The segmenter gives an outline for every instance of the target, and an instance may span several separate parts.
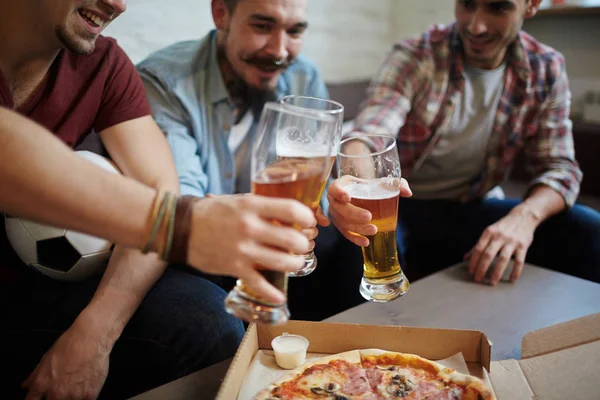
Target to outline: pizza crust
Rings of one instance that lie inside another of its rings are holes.
[[[332,355],[331,355],[316,359],[310,361],[295,369],[289,371],[272,383],[253,398],[256,400],[266,400],[271,398],[270,393],[276,387],[286,382],[294,380],[296,377],[300,376],[308,369],[315,365],[327,364],[331,361],[345,361],[352,364],[356,364],[360,365],[361,361],[361,356],[358,350],[354,350]]]

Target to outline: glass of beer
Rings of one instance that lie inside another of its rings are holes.
[[[301,108],[308,112],[312,112],[332,117],[335,122],[324,126],[328,130],[320,130],[319,134],[332,136],[333,139],[330,158],[330,163],[326,169],[321,181],[319,193],[311,207],[312,211],[316,213],[318,207],[330,176],[332,168],[335,162],[335,158],[338,151],[342,133],[342,129],[344,114],[344,106],[337,102],[320,98],[305,96],[289,95],[282,98],[281,102],[288,105]],[[291,277],[298,277],[308,275],[314,271],[317,266],[317,259],[313,250],[305,255],[305,267],[295,272],[288,275]]]
[[[252,193],[263,196],[294,199],[311,208],[320,194],[323,175],[331,163],[331,151],[333,136],[319,134],[323,131],[329,131],[337,120],[327,113],[318,113],[281,103],[267,102],[263,109],[253,145],[251,161]],[[284,323],[290,318],[289,310],[286,302],[282,304],[273,304],[252,291],[242,280],[238,280],[235,287],[228,295],[225,301],[226,310],[239,318],[249,322],[272,324]],[[268,282],[287,295],[288,273],[268,270],[260,265],[254,267],[265,277]],[[272,221],[274,225],[280,222]]]
[[[359,291],[365,299],[375,302],[388,302],[406,294],[409,283],[402,270],[399,262],[396,239],[401,173],[399,158],[395,138],[385,135],[360,134],[362,135],[342,140],[337,158],[339,183],[350,195],[352,205],[368,210],[372,215],[371,223],[377,227],[377,234],[368,237],[369,246],[362,248],[364,263],[364,271]]]

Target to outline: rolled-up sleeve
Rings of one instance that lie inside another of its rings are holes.
[[[530,183],[530,187],[543,184],[557,191],[563,197],[567,207],[573,206],[578,196],[583,175],[575,158],[575,154],[572,130],[572,122],[569,117],[571,97],[564,59],[562,59],[550,67],[555,71],[551,71],[557,78],[552,86],[550,95],[542,107],[539,122],[537,133],[526,140],[525,145],[525,152],[534,177]]]
[[[412,101],[415,91],[422,81],[423,69],[423,62],[415,55],[410,42],[405,42],[396,46],[388,56],[378,73],[372,81],[367,91],[367,96],[361,105],[355,123],[355,130],[364,133],[384,134],[397,137],[400,129],[404,124],[412,106]],[[354,132],[347,136],[355,136]]]
[[[165,86],[161,81],[147,71],[141,70],[140,74],[145,87],[148,100],[154,119],[165,135],[170,146],[180,181],[181,195],[192,195],[202,197],[206,195],[208,183],[208,176],[203,170],[197,141],[194,136],[185,109],[173,94]]]

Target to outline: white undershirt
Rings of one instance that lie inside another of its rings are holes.
[[[446,131],[440,133],[440,140],[418,170],[414,171],[410,178],[410,183],[414,198],[421,199],[458,199],[469,191],[469,182],[480,173],[484,168],[486,160],[487,146],[491,135],[498,105],[503,90],[505,63],[495,70],[484,70],[465,65],[464,76],[465,85],[464,90],[456,103],[453,115]]]
[[[229,137],[228,144],[230,151],[235,154],[239,146],[245,138],[249,131],[251,127],[252,123],[252,114],[250,111],[246,111],[246,112],[240,121],[236,125],[232,126]]]

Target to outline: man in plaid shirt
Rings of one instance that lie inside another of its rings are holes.
[[[394,48],[368,90],[368,96],[356,118],[354,135],[380,133],[396,136],[403,173],[410,183],[413,197],[400,199],[398,243],[405,272],[410,279],[421,277],[464,259],[469,260],[469,271],[477,282],[487,281],[494,286],[506,275],[513,282],[520,276],[525,261],[600,282],[600,213],[576,203],[582,175],[575,158],[570,117],[570,95],[564,57],[555,50],[538,42],[521,30],[524,19],[536,15],[541,0],[456,0],[456,22],[452,25],[434,27],[419,38],[403,41]],[[369,223],[371,214],[348,204],[349,196],[335,183],[329,190],[330,214],[339,230],[358,246],[366,246],[377,228]],[[494,198],[493,194],[508,177],[516,156],[522,147],[534,177],[523,201]]]

